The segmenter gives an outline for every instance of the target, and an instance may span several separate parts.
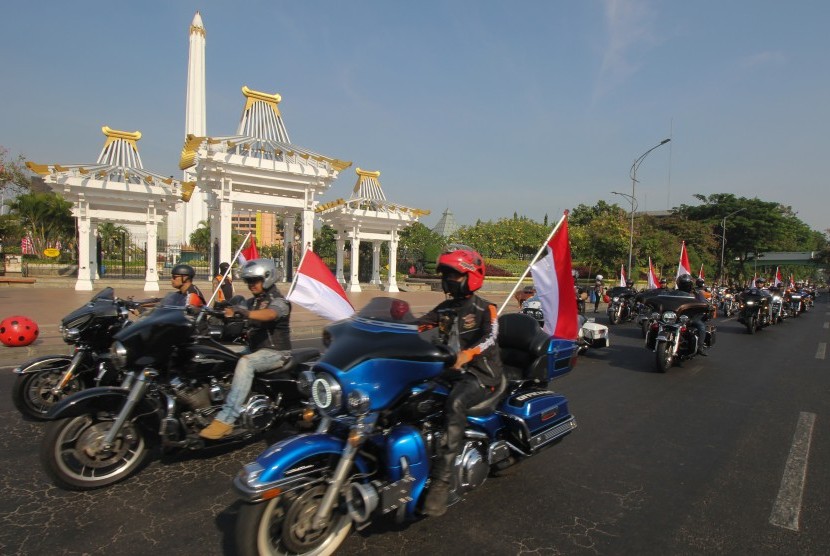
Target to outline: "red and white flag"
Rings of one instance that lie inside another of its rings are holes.
[[[691,275],[690,265],[686,248],[684,240],[681,247],[680,259],[676,278],[684,274],[688,274]]]
[[[352,315],[355,311],[347,297],[345,292],[334,275],[319,256],[309,249],[305,253],[296,272],[295,279],[291,289],[286,297],[291,302],[296,303],[322,317],[334,321],[345,319]]]
[[[757,273],[755,274],[754,274],[749,286],[751,288],[755,288],[756,286]]]
[[[701,280],[705,280],[704,266],[702,263],[699,271],[698,278]]]
[[[255,238],[252,234],[250,237],[250,244],[246,247],[241,250],[238,257],[240,265],[242,265],[249,261],[260,258],[259,255],[258,250],[256,246]]]
[[[776,270],[774,280],[774,287],[778,287],[782,285],[783,285],[783,278],[779,267],[776,267]]]
[[[575,340],[578,335],[577,319],[578,314],[574,291],[574,281],[572,273],[572,266],[567,217],[567,212],[561,225],[549,240],[547,246],[547,253],[531,266],[534,282],[545,318],[544,331],[556,338]]]
[[[619,287],[626,287],[626,278],[624,265],[621,265],[620,276]]]
[[[647,289],[655,289],[659,288],[659,280],[656,273],[651,260],[649,256],[649,265],[648,278]]]
[[[791,289],[795,289],[794,276],[791,274],[789,278],[789,288]]]
[[[21,254],[35,254],[34,245],[31,236],[27,235],[21,239]]]

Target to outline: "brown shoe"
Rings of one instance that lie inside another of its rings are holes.
[[[433,517],[440,517],[446,513],[449,497],[449,487],[448,482],[432,479],[424,504],[422,514]]]
[[[233,424],[226,423],[215,418],[209,425],[200,431],[199,436],[206,439],[213,440],[217,440],[225,437],[232,433],[234,428]]]

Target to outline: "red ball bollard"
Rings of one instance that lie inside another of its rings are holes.
[[[17,347],[29,345],[36,340],[39,334],[39,329],[37,323],[27,317],[18,315],[9,317],[0,322],[0,342],[9,347]]]

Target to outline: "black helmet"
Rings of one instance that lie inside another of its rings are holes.
[[[627,288],[631,288],[634,286],[634,282],[630,279],[626,281],[626,286]]]
[[[755,281],[757,287],[760,287],[766,284],[766,279],[762,277],[758,277]]]
[[[695,284],[697,288],[702,288],[705,286],[705,282],[704,279],[700,278],[699,278],[697,280],[696,278]]]
[[[172,268],[171,273],[171,277],[177,275],[188,276],[192,281],[194,278],[196,273],[193,267],[189,265],[185,264],[178,264]]]
[[[694,281],[691,275],[687,274],[683,274],[677,277],[676,282],[677,288],[682,291],[690,293],[692,290]]]
[[[223,274],[227,271],[230,265],[226,262],[223,262],[219,264],[219,272]]]

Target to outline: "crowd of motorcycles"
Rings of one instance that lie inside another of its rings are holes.
[[[222,318],[223,308],[187,308],[184,296],[175,292],[160,300],[122,300],[108,287],[62,320],[60,330],[74,354],[40,357],[17,366],[13,397],[16,408],[29,419],[46,421],[39,456],[44,471],[56,486],[73,491],[104,488],[139,472],[155,454],[246,442],[284,424],[291,433],[243,467],[232,483],[242,503],[235,529],[237,550],[242,555],[331,554],[354,528],[362,528],[380,517],[401,522],[417,519],[428,485],[433,456],[443,439],[443,409],[451,387],[445,375],[457,356],[431,333],[422,333],[404,300],[377,297],[356,314],[325,329],[322,349],[294,349],[290,361],[280,369],[257,375],[233,435],[217,441],[205,440],[197,435],[220,409],[229,389],[239,355],[232,345],[245,336],[244,321]],[[470,411],[463,449],[455,464],[451,481],[451,501],[457,501],[495,474],[558,443],[578,426],[565,396],[549,389],[549,383],[573,369],[579,350],[578,343],[549,337],[534,319],[520,312],[500,316],[498,341],[506,377],[489,397]]]

